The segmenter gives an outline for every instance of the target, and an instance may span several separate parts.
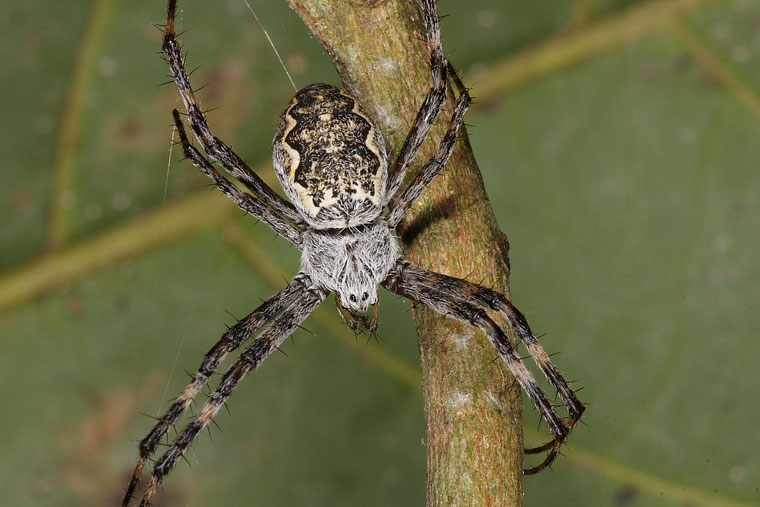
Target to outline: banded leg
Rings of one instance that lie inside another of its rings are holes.
[[[508,342],[500,343],[503,332],[499,328],[494,336],[499,339],[489,338],[547,423],[555,438],[546,444],[533,449],[525,449],[528,454],[547,452],[546,458],[538,466],[525,470],[526,474],[538,473],[553,462],[571,430],[580,418],[585,408],[538,342],[523,315],[502,294],[487,288],[459,279],[421,269],[401,259],[384,284],[389,289],[432,307],[439,312],[480,327],[489,333],[482,325],[477,324],[478,319],[487,323],[491,320],[480,307],[485,307],[501,312],[513,328],[519,339],[524,342],[538,366],[561,397],[570,417],[568,422],[563,421],[545,398],[532,377],[520,377],[527,371]],[[509,364],[516,358],[521,365],[514,370]],[[528,378],[531,382],[524,383],[520,378]],[[538,396],[531,395],[532,391],[538,391]]]
[[[253,334],[258,332],[268,323],[280,314],[295,305],[311,283],[310,279],[304,275],[297,275],[291,283],[229,329],[221,338],[206,354],[198,371],[192,376],[192,380],[186,387],[146,437],[140,442],[138,460],[122,503],[122,507],[127,507],[141,476],[145,464],[170,428],[173,427],[179,417],[190,404],[229,353],[235,350]]]
[[[430,61],[433,85],[427,94],[419,110],[396,160],[389,172],[389,179],[387,193],[386,192],[388,202],[399,189],[410,165],[419,152],[422,145],[443,108],[446,101],[447,63],[442,51],[441,45],[439,21],[436,9],[436,0],[422,0],[422,12],[430,53]]]
[[[530,354],[547,379],[557,391],[567,408],[572,420],[577,422],[585,408],[539,343],[522,313],[502,294],[491,289],[460,279],[422,269],[402,260],[395,269],[404,272],[404,277],[412,283],[422,286],[434,286],[439,291],[453,298],[462,299],[470,303],[497,311],[503,314],[514,330],[516,335],[526,346]]]
[[[167,21],[165,29],[162,50],[187,111],[189,123],[195,135],[205,151],[211,159],[219,164],[233,177],[240,181],[251,190],[255,197],[263,202],[274,211],[296,224],[301,224],[302,220],[291,203],[284,199],[275,192],[236,154],[222,141],[213,135],[203,114],[193,91],[188,74],[185,68],[181,45],[176,37],[175,24],[176,0],[169,0],[167,12]]]
[[[237,204],[244,211],[249,213],[268,225],[278,234],[286,238],[295,246],[300,249],[302,244],[302,234],[301,230],[274,212],[260,201],[249,194],[242,191],[218,172],[209,161],[205,159],[197,149],[190,144],[178,112],[175,108],[173,116],[185,157],[189,160],[204,173],[211,178],[221,191]]]
[[[329,293],[320,289],[308,288],[301,295],[299,304],[288,309],[267,328],[239,357],[230,367],[221,379],[220,384],[190,423],[176,439],[168,450],[155,464],[152,477],[139,506],[146,507],[166,475],[170,472],[204,427],[212,420],[246,374],[257,367],[294,332],[297,327],[323,302]]]
[[[449,63],[449,72],[458,89],[459,97],[446,134],[441,141],[437,152],[433,158],[419,171],[412,182],[400,195],[394,196],[389,204],[390,212],[387,219],[391,228],[395,228],[401,221],[409,209],[438,174],[442,171],[452,154],[459,129],[463,123],[464,116],[472,100],[467,90],[451,65]]]

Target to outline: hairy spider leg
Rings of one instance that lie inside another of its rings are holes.
[[[145,464],[157,447],[164,436],[205,385],[227,355],[242,345],[250,336],[261,331],[263,327],[283,312],[291,308],[298,303],[303,294],[311,284],[310,279],[300,273],[288,285],[230,328],[221,338],[205,355],[201,365],[190,382],[139,445],[139,454],[137,464],[122,502],[122,507],[128,505],[138,483]]]
[[[319,288],[309,287],[302,292],[299,304],[290,308],[281,314],[238,358],[229,368],[208,400],[167,451],[154,465],[152,477],[144,493],[140,506],[147,507],[152,497],[165,476],[169,473],[202,430],[215,416],[246,374],[257,367],[294,332],[297,328],[325,299],[329,293]]]
[[[431,65],[435,83],[414,122],[391,173],[392,181],[387,222],[394,229],[401,221],[409,209],[434,179],[444,168],[452,153],[458,130],[462,123],[464,115],[471,102],[468,91],[450,62],[437,60],[434,48],[431,54]],[[539,466],[524,470],[524,474],[534,474],[550,466],[558,454],[570,431],[580,418],[585,408],[539,343],[521,312],[503,295],[475,284],[417,268],[402,259],[398,266],[405,263],[435,279],[435,288],[440,290],[447,285],[442,280],[459,281],[458,290],[447,293],[450,297],[484,306],[502,313],[520,340],[524,342],[535,362],[561,397],[571,419],[566,423],[558,424],[558,416],[551,405],[540,403],[522,382],[523,387],[551,428],[555,439],[541,446],[524,451],[529,454],[547,452],[545,460]],[[435,101],[436,86],[441,84],[437,79],[440,74],[440,65],[447,65],[443,70],[444,82],[447,70],[458,90],[459,97],[446,134],[439,144],[438,152],[417,174],[414,179],[403,192],[398,190],[409,166],[419,151],[422,143],[443,106]],[[423,13],[431,47],[440,49],[440,35],[434,0],[422,0]],[[509,356],[518,357],[514,352],[506,356],[493,340],[492,335],[488,335],[511,370]],[[543,393],[538,389],[538,394],[545,399]],[[429,285],[433,287],[432,280],[426,280]],[[548,406],[549,410],[541,409]]]
[[[181,45],[176,37],[175,24],[176,0],[169,0],[167,12],[167,22],[165,27],[163,45],[163,55],[171,70],[172,75],[182,98],[187,112],[190,125],[196,137],[209,157],[220,165],[233,177],[240,181],[253,192],[254,196],[274,211],[296,224],[300,225],[304,222],[293,205],[275,192],[233,151],[222,141],[213,135],[193,91],[188,74],[185,68]]]
[[[289,240],[293,245],[300,249],[302,248],[302,231],[291,223],[272,211],[269,207],[249,194],[242,191],[223,176],[213,166],[197,149],[190,144],[180,117],[178,110],[174,109],[173,114],[175,125],[179,135],[185,157],[214,181],[218,188],[242,209],[268,225],[278,234]]]
[[[440,142],[437,153],[423,166],[409,185],[400,195],[394,196],[389,205],[390,211],[387,220],[390,227],[394,228],[399,224],[410,208],[438,174],[442,171],[452,154],[457,137],[457,133],[463,122],[465,114],[472,101],[470,96],[452,65],[448,64],[449,73],[458,88],[459,96],[446,133]]]
[[[500,311],[509,322],[516,334],[526,346],[528,351],[551,385],[556,389],[568,411],[570,418],[567,422],[568,434],[580,419],[585,408],[558,369],[553,363],[530,328],[527,320],[521,312],[508,300],[500,294],[498,300],[494,306],[496,310]],[[535,474],[550,466],[558,454],[567,437],[567,433],[562,440],[557,434],[554,440],[534,448],[527,448],[523,451],[528,454],[535,454],[547,451],[547,455],[543,462],[532,468],[525,470],[524,474]]]
[[[569,414],[573,421],[577,421],[581,416],[585,408],[558,369],[553,363],[530,328],[528,321],[520,311],[510,302],[506,296],[492,289],[461,279],[425,270],[411,264],[404,268],[406,277],[415,279],[420,283],[434,285],[452,297],[464,298],[468,302],[500,312],[507,320],[517,336],[526,346],[530,354],[547,379],[558,392],[568,410]]]
[[[503,294],[467,281],[422,269],[404,260],[400,260],[384,284],[390,290],[426,305],[441,313],[481,328],[485,333],[547,423],[554,436],[552,441],[533,449],[525,449],[526,453],[548,452],[544,461],[535,467],[524,470],[524,474],[534,474],[548,467],[554,461],[571,430],[580,418],[585,408],[536,339],[523,315]],[[531,355],[552,386],[556,389],[568,411],[570,419],[567,423],[558,415],[514,350],[506,336],[496,323],[480,307],[485,307],[502,313],[520,340],[525,343]]]
[[[422,10],[428,45],[430,50],[430,61],[433,85],[426,95],[395,162],[389,170],[389,178],[385,202],[387,204],[399,189],[409,167],[418,154],[423,143],[441,112],[446,101],[447,67],[447,61],[443,54],[441,43],[439,21],[436,10],[435,0],[422,0]]]

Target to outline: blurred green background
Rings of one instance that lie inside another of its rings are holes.
[[[585,388],[581,393],[590,408],[553,470],[525,480],[525,505],[735,506],[760,504],[759,308],[760,292],[760,2],[755,0],[571,1],[440,0],[444,46],[480,101],[468,115],[469,133],[496,214],[511,243],[513,299],[528,315],[561,369]],[[173,86],[156,87],[168,73],[158,56],[160,33],[150,23],[164,23],[164,1],[5,2],[0,6],[2,78],[0,137],[0,431],[2,504],[15,506],[116,505],[135,460],[137,442],[152,425],[151,419],[185,385],[186,375],[233,320],[282,287],[299,266],[297,253],[263,226],[237,212],[174,150],[169,172],[170,110],[179,103]],[[425,488],[424,428],[414,325],[404,300],[383,296],[380,341],[354,340],[329,301],[293,339],[239,388],[210,439],[204,435],[168,480],[156,506],[424,505]],[[270,143],[278,116],[293,92],[261,30],[241,0],[214,2],[185,0],[180,19],[196,85],[209,84],[200,94],[214,131],[272,182]],[[252,2],[299,86],[316,81],[339,82],[325,53],[283,1]],[[526,439],[543,440],[536,416],[526,406]]]

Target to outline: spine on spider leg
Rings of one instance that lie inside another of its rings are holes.
[[[518,387],[484,336],[473,328],[442,317],[427,308],[415,308],[422,359],[424,400],[427,422],[428,476],[428,505],[520,505],[522,498],[522,470],[521,395]],[[432,84],[427,38],[414,0],[358,0],[350,3],[340,0],[287,0],[314,33],[319,37],[339,71],[346,89],[359,98],[382,130],[391,156],[398,153],[422,101]],[[463,128],[454,153],[444,172],[436,178],[407,216],[400,229],[406,256],[419,266],[475,281],[507,294],[508,265],[506,239],[498,229]],[[434,153],[452,115],[451,97],[406,178],[407,183]]]

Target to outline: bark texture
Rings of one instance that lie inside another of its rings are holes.
[[[427,426],[428,477],[427,488],[428,505],[520,506],[522,499],[522,406],[520,389],[482,333],[418,305],[413,311],[417,324],[422,363],[424,404]],[[412,0],[287,0],[312,31],[320,39],[341,75],[344,88],[357,97],[374,117],[383,132],[391,159],[395,158],[424,97],[432,84],[429,67],[429,54],[418,8]],[[453,156],[443,171],[412,209],[399,229],[406,258],[424,268],[489,286],[508,295],[508,241],[499,230],[463,127]],[[434,152],[446,129],[452,110],[450,99],[407,177],[407,182]],[[500,316],[492,316],[510,333]],[[447,48],[444,40],[444,54],[450,54],[453,48]],[[445,39],[445,21],[442,30]]]

